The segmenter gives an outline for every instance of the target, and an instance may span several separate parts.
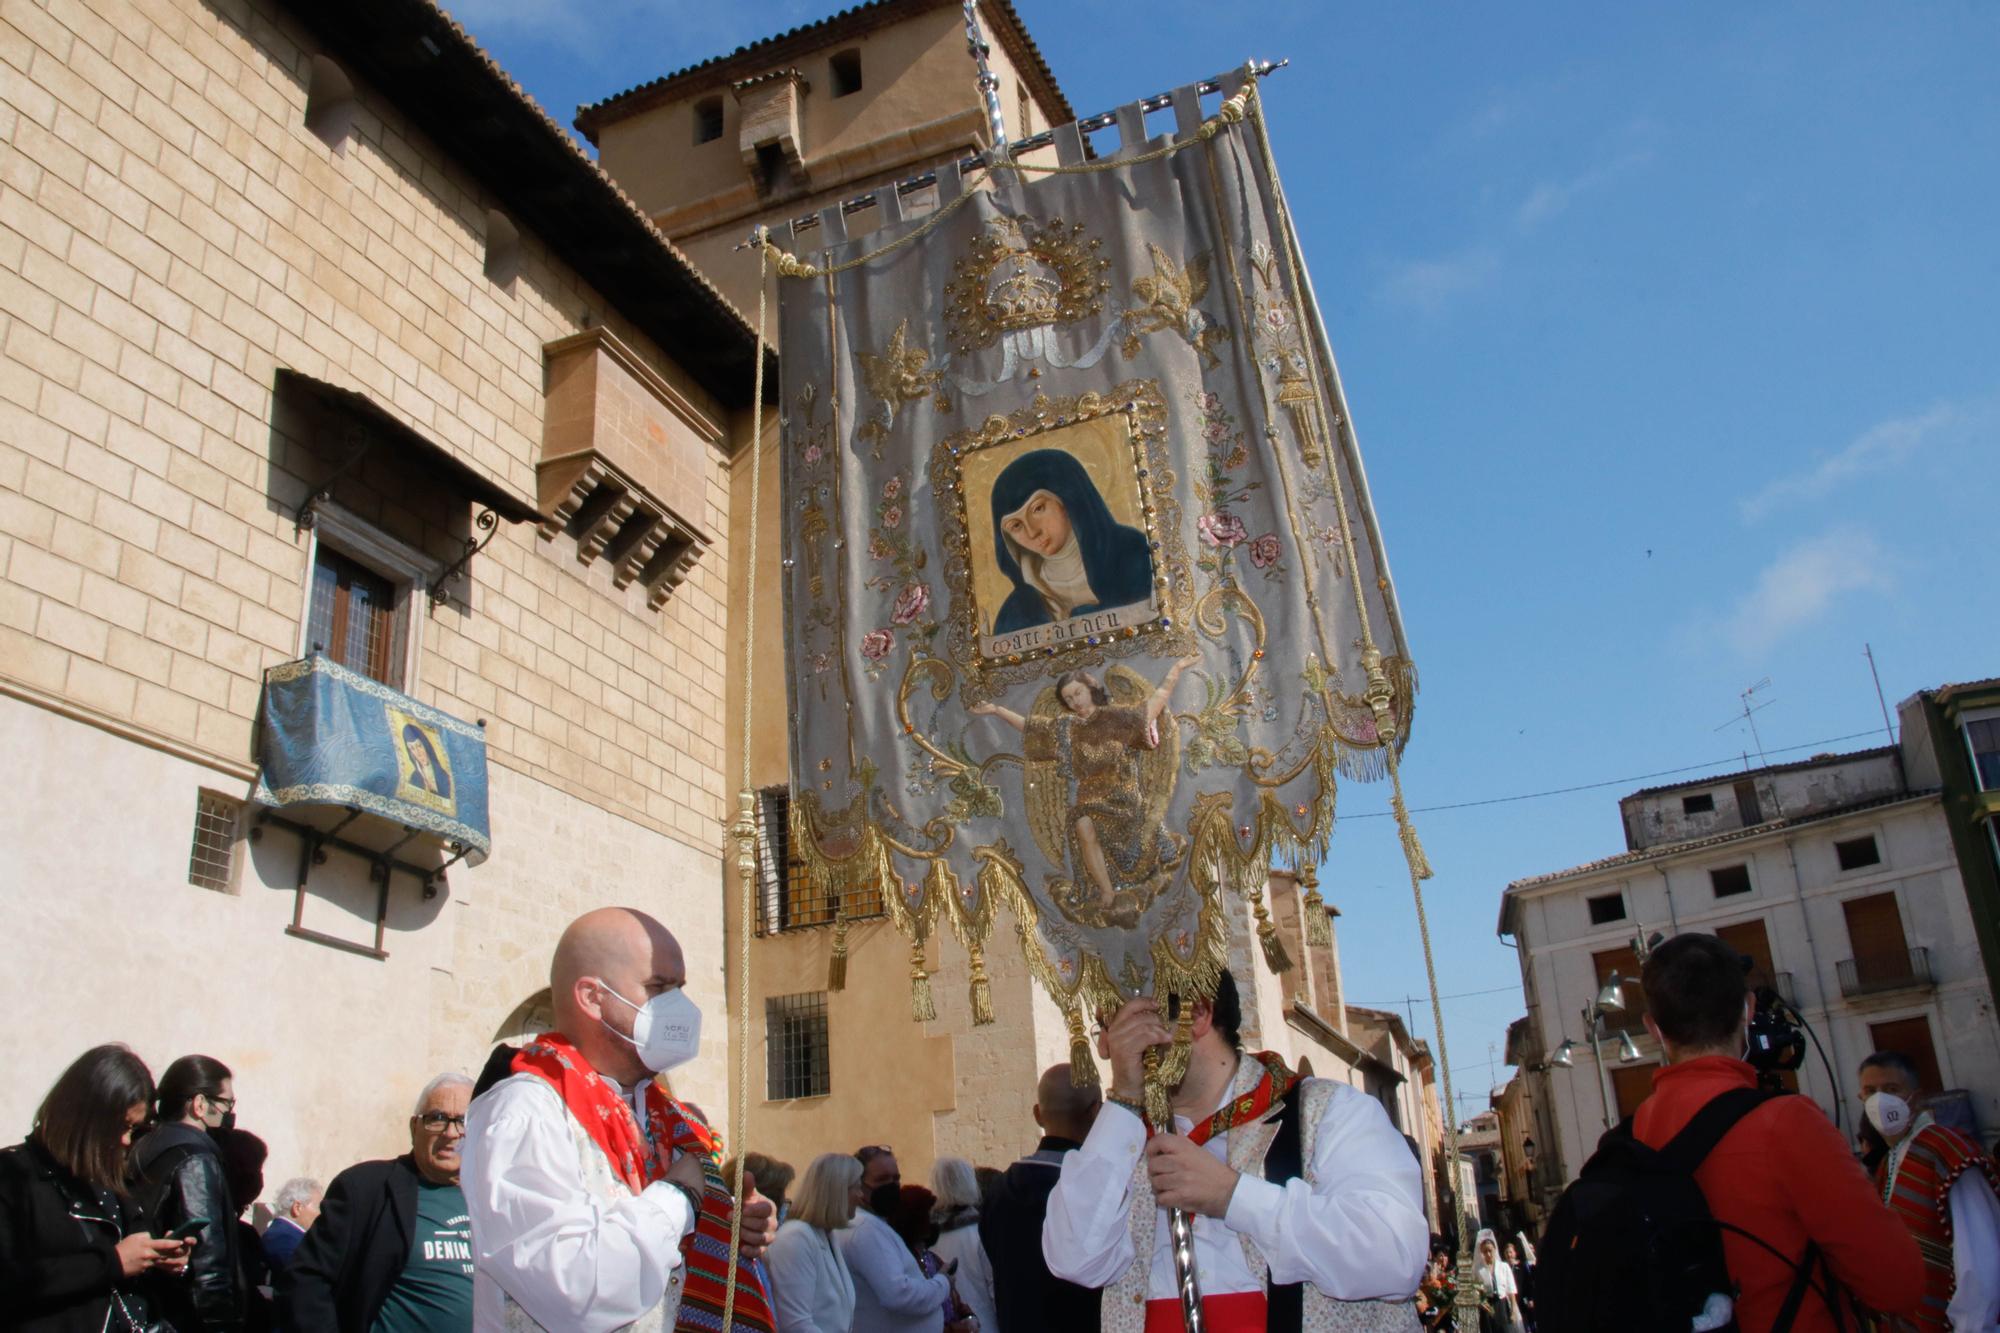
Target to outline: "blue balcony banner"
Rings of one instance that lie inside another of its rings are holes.
[[[485,735],[482,727],[455,718],[343,666],[320,653],[270,669],[266,676],[261,733],[260,772],[253,799],[270,807],[334,806],[357,810],[430,835],[476,866],[490,852]]]

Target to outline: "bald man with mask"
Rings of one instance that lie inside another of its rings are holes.
[[[660,922],[634,909],[606,908],[579,917],[559,939],[549,975],[556,1028],[519,1049],[496,1050],[468,1114],[461,1172],[475,1255],[473,1327],[479,1333],[541,1329],[600,1333],[629,1328],[644,1333],[719,1326],[728,1273],[725,1257],[733,1202],[719,1175],[721,1145],[696,1112],[669,1096],[655,1076],[695,1058],[702,1016],[684,992],[687,971],[679,944]],[[739,1329],[771,1330],[768,1299],[750,1264],[769,1244],[776,1227],[772,1204],[754,1192],[754,1179],[746,1183],[734,1317]]]

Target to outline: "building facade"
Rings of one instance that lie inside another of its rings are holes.
[[[684,943],[697,1002],[723,1012],[722,842],[731,784],[723,778],[730,464],[745,439],[753,338],[745,321],[546,116],[429,0],[340,7],[259,0],[23,0],[0,11],[0,337],[0,748],[23,780],[0,816],[11,951],[0,998],[15,1015],[15,1073],[0,1096],[0,1120],[19,1131],[58,1070],[91,1043],[127,1041],[158,1071],[193,1050],[233,1067],[242,1124],[270,1140],[272,1180],[405,1150],[410,1102],[437,1070],[478,1070],[493,1042],[546,1024],[548,954],[565,920],[602,903],[634,903],[670,922]],[[267,676],[314,654],[342,664],[358,693],[483,738],[492,847],[483,864],[368,809],[267,812],[250,803]],[[677,1076],[683,1092],[718,1109],[728,1093],[728,1035],[718,1021],[704,1058]]]
[[[1817,1043],[1788,1084],[1816,1100],[1851,1136],[1859,1127],[1856,1067],[1869,1052],[1890,1048],[1911,1057],[1945,1110],[1990,1141],[2000,1129],[2000,1028],[1942,795],[1924,765],[1906,709],[1902,744],[1640,791],[1620,801],[1628,850],[1582,866],[1515,881],[1503,893],[1498,932],[1517,944],[1528,1011],[1525,1030],[1508,1052],[1525,1076],[1525,1094],[1552,1134],[1535,1133],[1543,1168],[1534,1178],[1543,1207],[1574,1176],[1604,1130],[1631,1112],[1648,1093],[1661,1053],[1644,1029],[1645,997],[1636,979],[1649,937],[1701,930],[1718,935],[1750,960],[1752,985],[1770,986],[1801,1013]],[[1597,1006],[1598,996],[1615,985],[1624,1007]]]

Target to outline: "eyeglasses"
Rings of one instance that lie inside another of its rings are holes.
[[[463,1115],[453,1115],[439,1111],[425,1112],[417,1118],[424,1128],[433,1132],[440,1132],[453,1127],[462,1133],[465,1131],[467,1117]]]
[[[223,1098],[208,1096],[203,1093],[204,1098],[212,1106],[224,1112],[233,1111],[237,1103],[237,1098]]]

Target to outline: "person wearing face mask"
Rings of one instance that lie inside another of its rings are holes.
[[[238,1333],[245,1317],[246,1291],[238,1251],[237,1217],[217,1136],[235,1127],[236,1100],[231,1069],[206,1055],[187,1055],[169,1064],[158,1084],[154,1125],[132,1153],[133,1192],[152,1235],[166,1236],[195,1224],[193,1249],[184,1274],[153,1277],[149,1292],[154,1309],[180,1333]]]
[[[841,1254],[852,1274],[855,1296],[853,1333],[939,1333],[944,1326],[943,1307],[951,1291],[951,1274],[925,1275],[912,1251],[890,1224],[902,1201],[899,1163],[889,1147],[876,1145],[860,1148],[854,1155],[862,1167],[863,1204],[849,1227],[835,1235]]]
[[[1733,1314],[1742,1333],[1767,1333],[1777,1327],[1807,1333],[1850,1327],[1841,1288],[1873,1310],[1895,1314],[1914,1308],[1922,1293],[1922,1262],[1909,1235],[1881,1201],[1837,1130],[1818,1105],[1803,1096],[1778,1094],[1742,1113],[1693,1169],[1693,1178],[1718,1224],[1728,1274],[1738,1289]],[[1755,1090],[1758,1072],[1743,1059],[1752,1004],[1747,984],[1747,959],[1713,935],[1688,931],[1652,948],[1642,968],[1646,1027],[1665,1055],[1651,1094],[1633,1114],[1632,1136],[1655,1152],[1664,1148],[1710,1103],[1736,1089]],[[1812,1286],[1790,1300],[1801,1267],[1810,1271]],[[1782,1318],[1788,1303],[1796,1307],[1788,1325]]]
[[[489,1060],[468,1114],[462,1176],[475,1260],[473,1327],[481,1333],[543,1329],[572,1333],[713,1329],[721,1324],[730,1276],[726,1258],[735,1200],[721,1177],[722,1144],[698,1114],[663,1090],[655,1076],[696,1058],[701,1034],[701,1012],[685,994],[686,968],[679,942],[658,921],[634,909],[605,907],[572,921],[556,945],[550,977],[556,1028],[519,1049],[500,1046]],[[747,1171],[733,1317],[745,1333],[771,1333],[770,1302],[754,1270],[775,1232],[774,1210]]]
[[[2000,1321],[2000,1199],[1996,1199],[2000,1170],[1978,1144],[1960,1132],[1937,1123],[1929,1111],[1920,1109],[1921,1081],[1911,1060],[1892,1051],[1868,1055],[1858,1069],[1865,1117],[1889,1148],[1874,1172],[1882,1198],[1914,1235],[1924,1261],[1926,1288],[1922,1306],[1901,1325],[1925,1333],[1990,1333]]]

